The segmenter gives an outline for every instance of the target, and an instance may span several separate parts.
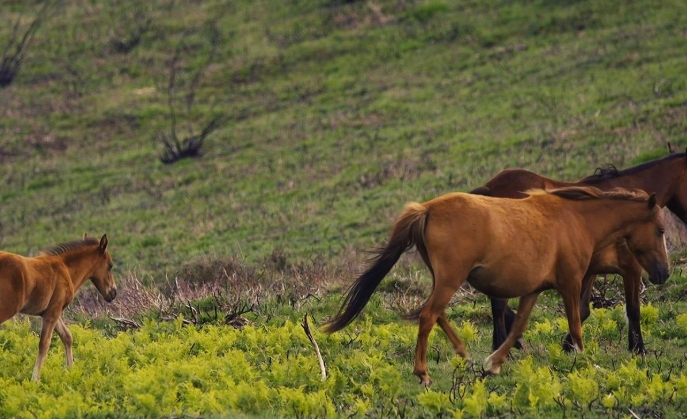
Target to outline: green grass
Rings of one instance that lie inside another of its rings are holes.
[[[586,176],[607,162],[623,168],[667,154],[667,141],[681,151],[687,144],[687,82],[684,51],[687,4],[681,1],[552,1],[513,2],[387,0],[372,2],[335,0],[206,2],[152,1],[142,10],[136,1],[99,2],[68,1],[35,34],[17,79],[0,93],[0,241],[2,250],[25,254],[82,236],[108,233],[118,281],[132,275],[149,284],[168,285],[190,265],[207,260],[234,260],[301,293],[310,278],[296,269],[317,262],[328,268],[327,284],[313,287],[326,301],[309,307],[322,319],[334,313],[339,292],[360,270],[366,250],[385,241],[391,223],[407,201],[422,201],[450,191],[470,191],[506,167],[521,167],[567,181]],[[647,324],[647,344],[654,355],[640,362],[653,373],[679,364],[685,338],[672,318],[684,312],[681,275],[672,287],[648,289],[648,300],[661,311],[655,324]],[[202,157],[165,166],[157,160],[162,150],[154,135],[171,130],[167,102],[168,63],[180,42],[188,45],[181,57],[176,97],[179,135],[197,132],[215,115],[227,115],[228,121],[207,139]],[[620,359],[627,360],[624,331],[606,335],[584,331],[594,337],[585,355],[556,358],[551,369],[557,378],[594,364],[611,371]],[[502,376],[487,382],[499,394],[510,392],[522,360],[531,355],[536,368],[548,367],[563,331],[553,336],[532,336],[526,351],[514,353]],[[453,319],[470,318],[480,332],[470,348],[480,360],[489,353],[487,302],[480,296],[473,306],[454,306]],[[181,102],[196,70],[204,64],[210,47],[204,27],[214,20],[222,38],[215,62],[202,75],[190,116]],[[403,400],[416,416],[433,412],[418,408],[420,390],[410,375],[412,345],[399,345],[404,359],[391,359],[403,380]],[[14,1],[4,3],[0,27],[1,51],[17,18],[25,29],[39,4]],[[129,54],[116,53],[109,37],[129,34],[139,9],[151,17],[153,26]],[[450,394],[452,371],[448,343],[433,337],[438,363],[429,365],[438,393]],[[428,273],[403,266],[385,286],[392,296],[395,285],[422,294],[428,292]],[[268,298],[254,319],[276,328],[274,318],[302,316],[297,306]],[[529,330],[560,315],[559,299],[547,296],[538,302]],[[384,296],[368,311],[375,325],[396,323],[395,303]],[[627,409],[604,410],[599,402],[589,411],[570,405],[566,413],[594,416],[628,415]],[[681,405],[666,404],[664,415],[679,416]],[[379,401],[370,414],[385,415],[385,404]],[[93,326],[113,329],[104,319],[97,319]],[[519,416],[519,411],[505,409],[501,416]],[[270,298],[289,298],[270,289]]]
[[[3,177],[3,249],[23,253],[88,232],[110,234],[119,270],[136,267],[159,279],[189,259],[209,254],[239,254],[252,263],[281,248],[298,261],[317,253],[334,261],[349,248],[362,249],[383,239],[390,221],[407,200],[424,200],[448,191],[472,189],[505,167],[525,167],[553,177],[572,179],[591,173],[596,166],[609,162],[623,168],[648,156],[662,155],[667,140],[680,146],[684,139],[685,84],[681,29],[685,23],[682,2],[636,4],[579,2],[569,5],[547,2],[524,4],[503,2],[487,7],[478,2],[382,2],[377,4],[314,1],[297,4],[258,2],[223,5],[210,1],[198,5],[158,2],[147,11],[154,25],[130,54],[115,53],[109,42],[110,32],[126,33],[133,24],[134,2],[113,4],[70,3],[38,30],[17,80],[2,92]],[[223,40],[215,63],[201,77],[194,113],[187,119],[179,103],[180,133],[185,136],[189,122],[197,130],[216,113],[225,113],[230,120],[208,140],[203,158],[164,167],[157,159],[162,147],[153,139],[157,130],[169,131],[165,65],[185,29],[190,32],[179,78],[180,96],[209,49],[202,25],[215,18]],[[33,8],[15,6],[7,19],[32,16]],[[146,235],[159,238],[160,246],[144,245]],[[0,32],[0,44],[10,35],[8,27]]]

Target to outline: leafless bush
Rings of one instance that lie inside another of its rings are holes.
[[[190,49],[186,41],[190,32],[186,32],[167,66],[169,70],[167,89],[169,113],[171,126],[169,133],[163,132],[158,132],[155,137],[164,147],[163,151],[159,158],[162,163],[170,164],[184,158],[201,156],[205,139],[220,126],[224,123],[226,118],[222,116],[214,117],[205,126],[200,133],[196,135],[189,121],[188,126],[189,135],[180,141],[177,131],[177,117],[176,104],[177,100],[175,96],[179,82],[178,78],[181,71],[181,56]],[[204,70],[211,65],[216,56],[218,46],[221,40],[220,34],[214,22],[207,26],[208,39],[210,43],[210,49],[205,65],[199,67],[192,77],[183,100],[187,122],[192,116],[192,111],[198,87]]]
[[[3,51],[0,61],[0,88],[3,88],[11,84],[19,71],[32,38],[34,34],[39,28],[52,14],[58,8],[59,2],[54,2],[46,1],[39,10],[35,17],[24,33],[20,37],[20,17],[16,20],[9,40]]]
[[[231,259],[201,259],[185,265],[171,278],[161,285],[145,285],[141,279],[130,273],[117,282],[118,296],[112,303],[105,303],[93,286],[82,289],[68,310],[70,314],[93,318],[111,317],[124,328],[134,328],[141,324],[141,318],[153,316],[161,320],[171,320],[182,314],[186,323],[199,324],[210,322],[221,322],[238,328],[248,323],[244,315],[250,312],[260,313],[267,300],[298,307],[313,297],[319,295],[326,285],[339,275],[339,270],[325,267],[321,260],[287,266],[281,271],[274,270],[268,257],[263,264],[251,265]]]
[[[117,30],[113,29],[110,32],[110,43],[116,52],[123,54],[127,53],[134,49],[141,41],[143,36],[148,32],[151,27],[152,21],[152,17],[148,14],[141,10],[137,10],[132,20],[129,15],[123,17],[122,27]]]

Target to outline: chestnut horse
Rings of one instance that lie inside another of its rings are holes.
[[[648,162],[641,165],[620,171],[612,167],[604,169],[597,169],[597,173],[574,183],[556,181],[525,170],[515,169],[505,170],[470,193],[505,198],[523,198],[527,196],[526,191],[532,188],[550,189],[571,186],[593,186],[603,190],[619,187],[637,189],[656,194],[657,202],[660,207],[665,206],[687,224],[687,159],[685,153],[672,153],[672,148],[668,147],[672,154],[666,157]],[[580,307],[582,323],[586,320],[590,313],[590,303],[593,281],[597,274],[619,274],[623,277],[628,323],[628,350],[638,353],[645,353],[645,349],[640,326],[640,311],[641,267],[634,256],[620,240],[595,254],[586,275],[591,276],[584,281],[587,286],[582,290]],[[492,349],[496,349],[503,343],[514,319],[514,314],[507,304],[507,300],[492,297],[491,302],[494,328]],[[571,338],[569,334],[564,341],[564,349],[570,350]],[[651,282],[658,283],[655,279],[650,277]]]
[[[371,266],[353,283],[338,313],[326,326],[326,331],[331,333],[343,328],[358,316],[383,278],[407,249],[415,246],[432,274],[434,284],[432,293],[419,311],[419,328],[414,369],[422,384],[430,385],[426,364],[428,336],[436,321],[451,342],[457,354],[469,359],[465,346],[447,320],[445,309],[453,295],[466,281],[485,294],[501,298],[520,297],[516,319],[506,341],[485,360],[485,369],[497,375],[512,346],[521,336],[538,295],[546,289],[556,289],[562,296],[575,350],[583,350],[579,305],[579,299],[583,278],[593,254],[621,238],[625,238],[629,249],[636,254],[641,265],[658,281],[663,281],[669,276],[669,263],[663,235],[663,218],[654,196],[641,191],[633,192],[621,189],[604,192],[595,188],[570,187],[547,191],[530,191],[529,196],[523,200],[504,199],[461,193],[451,193],[422,204],[410,202],[394,224],[388,244],[379,251]]]
[[[78,288],[82,286],[86,280],[90,279],[107,302],[111,302],[116,297],[116,289],[112,272],[112,260],[107,249],[108,242],[106,234],[100,240],[84,235],[83,239],[59,245],[42,253],[34,259],[6,252],[0,252],[0,324],[11,318],[18,313],[40,316],[42,320],[38,357],[33,372],[32,380],[39,381],[40,371],[48,351],[53,330],[57,332],[65,348],[67,365],[73,364],[72,347],[72,336],[61,317],[63,311],[73,299]]]

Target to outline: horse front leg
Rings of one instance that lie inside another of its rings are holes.
[[[623,280],[626,302],[626,312],[628,323],[628,350],[641,355],[646,354],[641,330],[640,315],[640,301],[641,277],[642,268],[632,256],[632,263],[628,263],[624,270]]]
[[[55,330],[62,342],[65,348],[66,360],[67,366],[72,366],[73,362],[72,348],[73,340],[72,336],[69,330],[66,326],[62,318],[60,317],[57,322],[55,326]]]
[[[32,380],[35,382],[39,381],[40,375],[40,371],[43,365],[49,349],[51,337],[56,324],[60,316],[48,315],[44,315],[42,319],[42,326],[39,343],[39,350],[37,360],[33,371]]]
[[[570,347],[569,350],[573,351],[580,352],[584,349],[583,345],[579,303],[579,297],[581,294],[580,284],[572,282],[564,282],[569,285],[564,289],[559,288],[559,292],[562,296],[564,302],[565,310],[569,326],[569,333],[571,337]]]
[[[581,291],[579,308],[580,316],[580,322],[582,323],[591,315],[590,305],[593,288],[593,283],[596,278],[596,274],[587,273],[582,282],[582,291]],[[571,352],[574,350],[574,346],[571,334],[568,332],[563,342],[563,350],[567,352]]]
[[[524,331],[533,307],[538,297],[539,292],[537,292],[520,297],[519,303],[513,324],[513,326],[504,343],[485,360],[484,365],[485,370],[492,374],[499,374],[502,365],[506,360],[510,350],[521,337]]]

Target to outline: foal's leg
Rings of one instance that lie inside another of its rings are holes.
[[[452,284],[446,279],[437,278],[434,289],[421,313],[419,317],[419,327],[414,368],[413,373],[420,378],[420,384],[427,386],[431,384],[431,380],[427,372],[426,359],[428,343],[428,337],[433,326],[441,316],[444,316],[441,324],[444,323],[443,327],[448,325],[444,314],[444,310],[453,295],[464,281],[460,281],[456,284]],[[464,349],[464,344],[449,327],[450,332],[447,333],[450,339],[455,338],[457,341],[457,346],[462,348],[463,356],[468,356]]]
[[[580,315],[580,322],[583,323],[591,314],[590,306],[591,296],[593,289],[593,283],[596,278],[596,274],[587,273],[585,277],[583,278],[579,309]],[[570,333],[568,333],[563,342],[563,350],[567,352],[572,352],[574,348],[572,337]]]
[[[519,303],[512,328],[506,339],[502,345],[485,360],[484,367],[490,374],[499,374],[501,366],[506,360],[510,350],[517,341],[522,336],[533,307],[540,292],[536,292],[520,297]]]
[[[73,340],[70,332],[66,326],[62,318],[60,317],[57,322],[55,326],[55,330],[62,342],[65,348],[67,366],[71,366],[73,364],[72,347]]]
[[[59,318],[59,315],[55,316],[55,315],[46,314],[42,320],[42,326],[39,344],[39,351],[36,363],[33,372],[32,379],[37,382],[40,377],[40,371],[44,363],[50,344],[52,333]]]

